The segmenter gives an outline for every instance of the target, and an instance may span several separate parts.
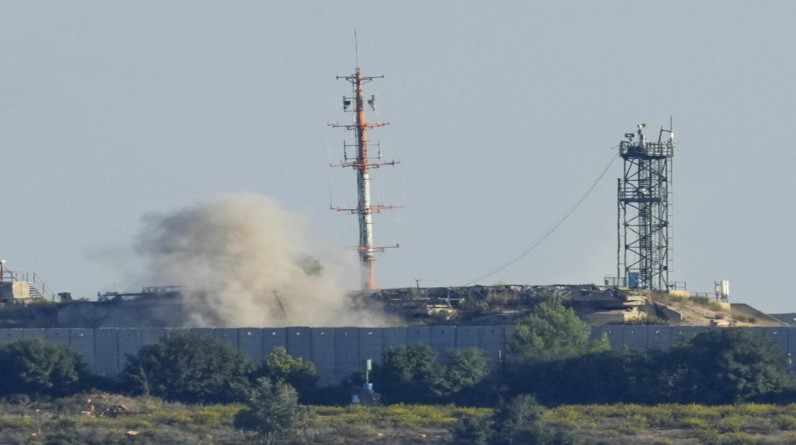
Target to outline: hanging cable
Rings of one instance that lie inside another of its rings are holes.
[[[491,272],[465,284],[462,286],[469,286],[494,275],[505,269],[520,260],[535,249],[551,235],[572,215],[591,193],[610,168],[618,156],[612,156],[611,160],[602,172],[585,193],[575,204],[575,205],[566,212],[553,226],[550,230],[549,230],[527,249],[506,263]],[[611,147],[612,150],[617,147]]]

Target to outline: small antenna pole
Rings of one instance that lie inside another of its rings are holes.
[[[358,45],[357,32],[355,27],[354,31],[355,39],[355,67],[358,71],[359,68],[358,57]]]

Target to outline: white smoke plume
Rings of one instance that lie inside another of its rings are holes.
[[[189,320],[187,325],[199,327],[357,326],[381,326],[389,324],[380,311],[363,308],[345,293],[337,276],[315,258],[306,254],[303,238],[297,220],[271,199],[255,194],[225,196],[167,214],[146,216],[137,246],[155,280],[162,284],[182,286],[183,309]]]

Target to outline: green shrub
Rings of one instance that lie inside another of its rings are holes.
[[[592,352],[606,351],[610,348],[606,336],[598,340],[591,340],[590,335],[591,330],[588,324],[579,319],[572,309],[565,308],[561,303],[554,299],[539,304],[530,315],[519,319],[515,324],[513,333],[508,342],[511,351],[518,360],[526,362],[532,362],[558,360],[570,358]]]
[[[792,431],[796,430],[796,416],[788,415],[782,415],[777,418],[775,424],[777,429],[787,431]]]
[[[271,383],[267,378],[258,378],[255,385],[249,393],[244,403],[245,407],[235,415],[234,422],[236,428],[251,431],[269,443],[273,443],[278,438],[302,428],[306,421],[309,411],[298,403],[298,395],[294,388],[283,382]]]
[[[75,350],[61,344],[38,338],[22,338],[0,346],[0,395],[23,394],[36,398],[44,396],[57,397],[73,393],[79,390],[80,380],[86,373],[79,353]]]
[[[151,394],[172,401],[179,401],[189,403],[211,403],[234,402],[241,399],[250,385],[248,376],[254,370],[254,364],[248,356],[224,341],[191,331],[184,331],[171,333],[157,342],[143,347],[136,356],[129,356],[122,375],[128,389],[138,393]]]
[[[417,344],[396,348],[385,353],[381,362],[375,364],[371,377],[374,384],[374,389],[382,394],[382,400],[386,403],[448,403],[456,401],[467,402],[484,397],[476,389],[489,375],[486,358],[480,350],[474,348],[468,349],[457,349],[446,351],[446,363],[437,363],[438,354],[430,345]]]
[[[493,437],[494,424],[494,420],[490,417],[465,416],[457,421],[451,430],[452,435],[454,439],[454,444],[470,445],[488,445]]]
[[[754,398],[766,393],[775,393],[793,388],[794,383],[790,371],[787,357],[782,349],[771,339],[744,328],[730,328],[705,331],[673,347],[659,358],[658,365],[658,387],[670,388],[660,396],[674,402],[692,402],[714,404],[736,403]]]
[[[314,364],[310,361],[305,361],[301,358],[296,358],[288,354],[284,347],[279,346],[272,349],[252,376],[255,378],[264,377],[269,379],[274,382],[279,381],[286,383],[294,387],[298,392],[300,396],[306,396],[314,389],[320,377],[318,374]]]
[[[743,430],[747,423],[747,419],[745,416],[735,415],[731,415],[721,420],[719,426],[722,431],[729,432],[733,432],[737,433]]]

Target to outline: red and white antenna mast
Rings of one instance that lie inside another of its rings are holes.
[[[373,80],[385,76],[363,76],[357,63],[354,74],[346,76],[337,76],[337,79],[344,79],[353,85],[353,96],[343,96],[343,110],[354,112],[354,124],[331,124],[332,127],[341,127],[355,132],[356,140],[354,144],[344,143],[344,160],[336,166],[353,168],[357,174],[357,184],[358,200],[356,208],[332,208],[338,211],[345,211],[358,215],[359,223],[359,243],[358,248],[362,272],[361,284],[363,289],[371,290],[376,288],[373,264],[375,252],[382,252],[387,248],[397,248],[398,246],[375,247],[373,241],[372,214],[395,208],[394,206],[376,205],[371,204],[370,193],[370,170],[386,165],[396,165],[397,161],[382,162],[380,151],[376,155],[377,162],[371,162],[368,153],[367,131],[374,128],[382,127],[388,124],[379,122],[368,123],[365,114],[363,85]],[[375,96],[371,95],[367,102],[375,112]],[[356,156],[349,156],[349,151],[352,147],[356,149]]]

